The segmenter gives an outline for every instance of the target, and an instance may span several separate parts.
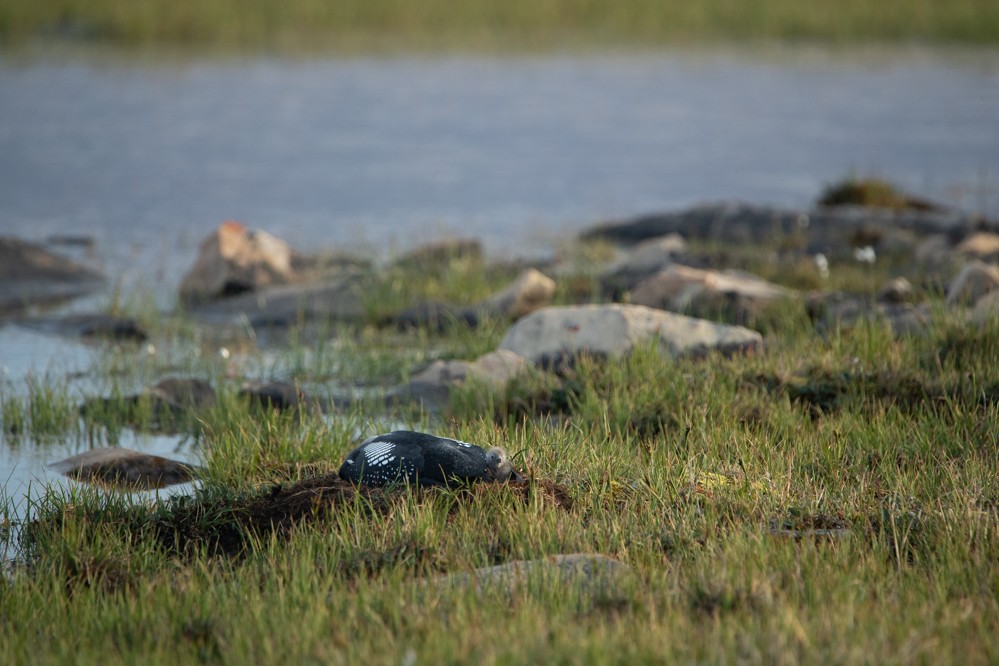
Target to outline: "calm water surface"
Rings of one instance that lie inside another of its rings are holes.
[[[221,220],[235,218],[269,230],[303,249],[347,247],[387,254],[445,234],[476,235],[493,254],[545,254],[553,241],[597,220],[724,199],[806,207],[824,184],[851,173],[880,175],[927,196],[999,216],[999,52],[952,54],[912,51],[855,55],[795,51],[511,58],[388,58],[329,60],[265,59],[156,63],[90,59],[0,60],[0,232],[38,240],[54,234],[82,234],[96,239],[94,261],[127,287],[140,282],[171,295],[202,237]],[[13,387],[31,372],[77,372],[91,363],[91,349],[9,325],[0,327],[0,370]],[[0,444],[0,474],[36,479],[42,462],[63,457],[64,449],[40,456]],[[162,446],[139,439],[133,445],[158,451]]]

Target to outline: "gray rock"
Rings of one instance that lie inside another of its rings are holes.
[[[193,378],[165,378],[139,393],[118,398],[97,398],[88,400],[80,406],[81,415],[93,419],[99,419],[112,412],[122,410],[121,417],[132,427],[147,426],[153,430],[172,432],[180,426],[191,424],[199,412],[209,409],[216,404],[216,393],[208,382]],[[139,417],[147,414],[149,418],[148,423]]]
[[[539,310],[518,321],[510,328],[499,348],[510,350],[538,365],[556,367],[573,361],[580,354],[608,357],[629,353],[636,346],[655,343],[661,352],[676,357],[686,355],[701,355],[714,351],[725,353],[753,352],[762,348],[762,336],[758,333],[739,326],[728,326],[642,306],[612,304],[550,307]]]
[[[687,244],[681,235],[674,233],[665,236],[649,239],[639,243],[608,266],[601,277],[602,291],[612,298],[616,299],[647,277],[667,268],[687,252]]]
[[[19,312],[33,306],[52,305],[94,292],[103,285],[104,279],[100,273],[67,258],[50,252],[38,245],[9,237],[0,237],[0,316]]]
[[[390,403],[408,402],[421,403],[427,409],[436,409],[447,403],[453,388],[463,385],[470,380],[497,388],[502,388],[527,366],[527,361],[513,352],[506,350],[499,350],[483,355],[474,361],[452,360],[448,361],[438,360],[413,377],[406,383],[390,391],[387,398]]]
[[[498,589],[512,594],[526,585],[530,580],[554,580],[566,588],[586,594],[614,595],[625,592],[622,588],[631,571],[629,566],[618,560],[600,554],[586,553],[573,553],[548,556],[540,559],[516,561],[500,565],[477,569],[473,571],[450,574],[432,579],[428,582],[438,588],[459,589],[473,589],[478,592]]]
[[[999,318],[999,290],[995,290],[979,298],[975,303],[972,311],[969,316],[969,322],[977,324],[983,324],[993,319]]]
[[[874,301],[870,298],[836,292],[823,292],[809,295],[806,306],[809,316],[819,330],[825,331],[837,328],[849,328],[863,321],[886,321],[895,335],[926,333],[932,320],[932,311],[927,304],[916,304],[909,302],[898,302]]]
[[[631,293],[631,302],[639,305],[686,313],[698,313],[715,311],[724,306],[744,315],[739,321],[746,321],[746,313],[757,313],[766,305],[795,296],[795,292],[745,272],[704,270],[675,264],[639,283]]]
[[[671,212],[647,215],[599,225],[583,233],[583,239],[603,239],[627,245],[635,244],[643,240],[672,233],[680,233],[686,238],[707,239],[729,243],[771,243],[776,239],[800,239],[801,247],[811,254],[821,252],[831,257],[849,254],[854,247],[871,246],[878,252],[886,251],[881,242],[897,244],[895,229],[907,230],[918,236],[933,234],[961,235],[982,228],[995,231],[999,223],[956,210],[899,210],[852,206],[821,207],[809,211],[777,208],[739,203],[719,203]]]
[[[123,448],[97,448],[49,465],[51,469],[68,477],[83,482],[133,491],[157,489],[194,480],[198,471],[197,467],[186,463]]]
[[[459,322],[471,328],[476,328],[484,318],[515,319],[546,305],[550,304],[555,290],[555,282],[536,269],[528,268],[506,287],[483,301],[467,307],[457,307],[441,301],[431,301],[417,304],[389,317],[385,323],[391,323],[403,328],[430,327],[442,329],[453,322]]]
[[[270,381],[266,382],[245,382],[239,392],[239,396],[247,400],[252,404],[266,410],[272,410],[278,412],[287,412],[302,413],[312,416],[318,416],[322,414],[322,406],[320,402],[310,396],[299,386],[291,382],[279,381]]]
[[[285,327],[308,321],[330,322],[335,321],[352,321],[364,318],[368,314],[363,299],[363,282],[355,277],[340,277],[325,282],[313,284],[298,284],[279,286],[195,306],[188,311],[195,318],[205,323],[236,324],[247,322],[253,327],[274,326]]]
[[[292,250],[285,242],[263,231],[254,231],[235,221],[228,221],[223,223],[211,234],[203,240],[195,263],[184,277],[180,286],[180,299],[182,303],[193,304],[243,293],[257,291],[268,286],[286,284],[294,279]]]
[[[974,303],[983,296],[999,288],[999,267],[983,263],[979,261],[972,261],[963,268],[950,284],[947,291],[946,302],[949,306]]]
[[[120,341],[143,342],[149,337],[138,321],[132,318],[96,313],[87,314],[75,314],[52,317],[38,317],[18,322],[23,326],[46,333],[71,337]]]

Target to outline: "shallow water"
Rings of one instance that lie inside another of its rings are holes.
[[[271,231],[303,249],[346,247],[383,255],[447,233],[479,236],[493,254],[532,255],[548,253],[554,241],[597,220],[726,199],[807,207],[823,185],[852,173],[883,176],[921,195],[999,216],[999,52],[957,54],[908,50],[857,55],[804,50],[498,58],[404,58],[145,62],[99,59],[0,60],[0,232],[39,241],[54,234],[93,236],[92,260],[127,289],[145,284],[167,305],[202,236],[221,221],[232,217]],[[93,348],[10,325],[0,325],[0,363],[7,389],[17,391],[28,375],[84,372],[93,361]],[[12,483],[64,481],[45,471],[44,464],[81,451],[77,443],[44,446],[0,444],[0,477]],[[121,445],[169,456],[176,440],[137,436]]]

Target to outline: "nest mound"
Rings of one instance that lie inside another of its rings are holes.
[[[342,481],[335,472],[286,484],[277,485],[238,499],[193,498],[175,504],[171,509],[156,516],[152,525],[156,538],[166,549],[185,554],[206,548],[211,555],[240,556],[248,551],[254,539],[274,533],[287,536],[296,525],[318,522],[341,508],[358,509],[373,516],[384,514],[411,491],[402,487],[374,488]],[[545,480],[530,480],[525,482],[502,484],[477,484],[461,490],[461,500],[473,501],[487,494],[506,493],[527,504],[536,493],[541,502],[562,510],[571,510],[573,502],[567,488],[554,482]],[[451,490],[433,487],[414,490],[424,496]]]

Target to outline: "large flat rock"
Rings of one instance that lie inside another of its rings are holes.
[[[637,346],[654,343],[662,353],[675,357],[706,354],[713,351],[729,354],[754,351],[762,348],[762,337],[759,333],[740,326],[725,325],[642,306],[613,304],[552,307],[541,309],[516,322],[510,329],[499,348],[512,351],[539,365],[556,366],[568,362],[581,354],[608,357],[628,353]]]

